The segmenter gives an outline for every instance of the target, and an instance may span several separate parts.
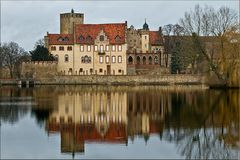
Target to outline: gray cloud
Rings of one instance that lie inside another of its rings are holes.
[[[33,1],[1,1],[1,38],[2,42],[14,41],[27,50],[31,50],[38,39],[43,38],[47,31],[51,33],[59,33],[59,13],[69,12],[73,8],[77,12],[85,13],[85,23],[106,23],[123,22],[128,21],[128,26],[133,25],[137,28],[141,28],[145,18],[146,18],[151,30],[157,30],[159,26],[162,26],[171,23],[177,23],[180,17],[184,16],[184,12],[189,10],[197,4],[204,5],[210,5],[218,9],[220,6],[225,5],[237,10],[238,8],[238,1]]]

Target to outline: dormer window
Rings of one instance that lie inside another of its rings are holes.
[[[121,38],[118,34],[115,38],[116,43],[117,42],[120,42]]]
[[[60,41],[63,41],[63,39],[64,38],[60,37],[59,36],[58,41],[62,42]]]
[[[86,40],[87,42],[91,42],[92,41],[92,37],[91,36],[87,36]]]
[[[104,41],[104,36],[102,35],[100,35],[100,39],[99,37],[100,41]]]
[[[69,39],[70,38],[66,37],[65,36],[64,41],[69,41]]]
[[[80,41],[84,41],[84,37],[81,35],[79,38]]]

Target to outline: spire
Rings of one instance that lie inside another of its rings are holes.
[[[147,23],[146,24],[146,19],[145,17],[145,22],[143,26],[144,31],[145,30],[149,30],[149,27]]]
[[[71,13],[74,13],[74,11],[75,10],[71,9]]]

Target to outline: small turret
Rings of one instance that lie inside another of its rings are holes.
[[[146,24],[146,20],[145,18],[145,22],[143,26],[143,30],[149,30],[149,27],[147,23]]]

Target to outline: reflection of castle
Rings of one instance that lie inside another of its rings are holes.
[[[61,132],[61,152],[65,153],[70,152],[84,152],[84,142],[97,142],[125,144],[127,145],[128,141],[128,135],[130,135],[133,140],[135,135],[144,135],[144,137],[148,137],[150,133],[161,133],[163,125],[161,123],[164,117],[165,112],[169,111],[170,104],[167,98],[161,99],[161,95],[153,96],[151,94],[137,93],[133,92],[129,93],[121,91],[84,91],[80,92],[67,92],[58,95],[58,109],[52,113],[48,121],[46,128],[50,134],[52,133]]]

